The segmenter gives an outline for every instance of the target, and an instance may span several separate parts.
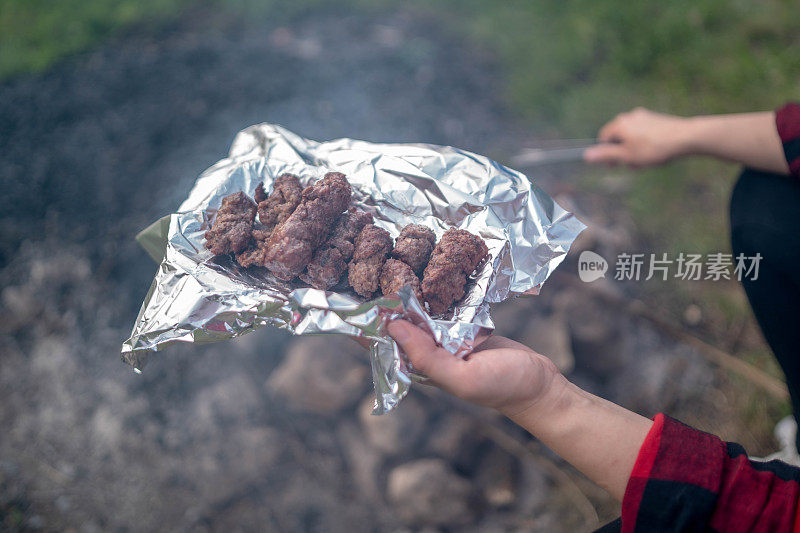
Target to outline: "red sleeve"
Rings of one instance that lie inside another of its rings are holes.
[[[743,448],[737,444],[727,443],[712,435],[696,430],[660,413],[641,448],[627,487],[622,504],[622,532],[706,530],[734,532],[800,532],[797,509],[800,496],[800,470],[778,461],[758,462],[749,460]]]
[[[800,177],[800,105],[796,103],[788,103],[776,111],[776,124],[778,133],[782,143],[785,156],[791,172],[795,177]]]

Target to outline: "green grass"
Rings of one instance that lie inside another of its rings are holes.
[[[414,5],[448,21],[453,30],[484,43],[501,58],[509,78],[509,100],[533,122],[567,136],[591,136],[611,115],[639,104],[678,113],[727,112],[772,107],[798,93],[798,66],[800,62],[800,35],[795,31],[800,9],[796,2],[775,0],[722,2],[718,0],[683,0],[638,2],[581,0],[508,0],[502,3],[479,0],[415,0]],[[348,5],[363,9],[391,7],[389,0],[347,0],[341,3],[322,0],[63,0],[0,0],[0,78],[43,70],[62,57],[84,49],[130,25],[177,17],[183,10],[198,6],[269,18],[290,16],[315,7]]]
[[[187,0],[0,0],[0,79],[6,79],[19,74],[41,72],[65,56],[84,50],[110,35],[133,24],[163,21],[176,16]]]
[[[85,50],[133,26],[154,27],[180,18],[182,14],[198,9],[216,10],[224,17],[238,17],[244,20],[287,19],[319,6],[337,4],[328,0],[76,0],[0,0],[0,82],[22,74],[42,72],[63,58]]]
[[[771,0],[723,2],[716,0],[683,0],[638,2],[578,0],[484,2],[480,0],[433,0],[432,6],[449,7],[448,13],[460,13],[457,23],[500,53],[510,75],[511,100],[533,120],[556,124],[564,135],[589,136],[612,114],[640,104],[680,113],[743,111],[776,104],[797,94],[798,84],[797,66],[800,62],[800,39],[795,26],[800,10],[795,2]]]

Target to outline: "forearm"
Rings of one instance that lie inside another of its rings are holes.
[[[685,125],[679,133],[681,152],[687,155],[693,154],[711,156],[739,163],[756,169],[788,175],[789,170],[784,154],[782,144],[776,128],[774,111],[763,112],[704,116],[699,116],[685,119]]]
[[[617,405],[585,392],[565,379],[561,377],[540,400],[520,413],[513,413],[509,417],[536,437],[617,499],[621,501],[640,448],[652,425],[652,421]]]

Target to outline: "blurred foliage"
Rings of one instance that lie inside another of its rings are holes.
[[[325,0],[81,0],[0,0],[0,81],[20,74],[41,72],[62,58],[87,49],[96,43],[133,26],[156,26],[179,19],[181,15],[200,9],[218,10],[223,17],[232,17],[285,20],[324,5],[334,6],[333,2]]]
[[[500,56],[509,75],[510,99],[526,116],[540,123],[557,125],[560,133],[567,136],[591,136],[612,114],[640,104],[677,113],[729,112],[771,107],[797,94],[800,85],[797,74],[800,63],[800,35],[796,30],[800,4],[786,0],[739,1],[687,0],[633,2],[581,0],[508,0],[504,2],[486,2],[482,0],[418,0],[410,3],[446,20],[453,29],[483,42]],[[0,0],[0,77],[28,71],[40,71],[64,56],[86,48],[96,41],[133,24],[153,22],[176,17],[185,9],[204,7],[256,17],[285,19],[322,6],[389,9],[394,3],[386,0],[182,0]]]
[[[83,50],[114,32],[136,23],[145,23],[175,17],[186,0],[0,0],[0,79],[27,72],[40,72],[64,56]]]
[[[531,118],[557,124],[563,135],[590,136],[613,114],[640,105],[688,114],[743,111],[772,106],[797,94],[800,59],[800,35],[796,30],[800,7],[796,2],[781,0],[745,1],[685,0],[633,2],[581,0],[512,0],[490,3],[479,0],[429,0],[429,5],[449,8],[450,18],[495,49],[504,61],[510,74],[511,97],[517,106]]]

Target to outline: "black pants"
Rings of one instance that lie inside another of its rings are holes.
[[[741,253],[749,257],[759,252],[763,258],[760,263],[758,279],[750,280],[748,275],[742,282],[755,316],[768,343],[784,372],[791,398],[795,419],[800,422],[800,179],[746,169],[742,173],[733,191],[730,208],[731,236],[734,258]],[[800,448],[800,437],[796,445]]]

